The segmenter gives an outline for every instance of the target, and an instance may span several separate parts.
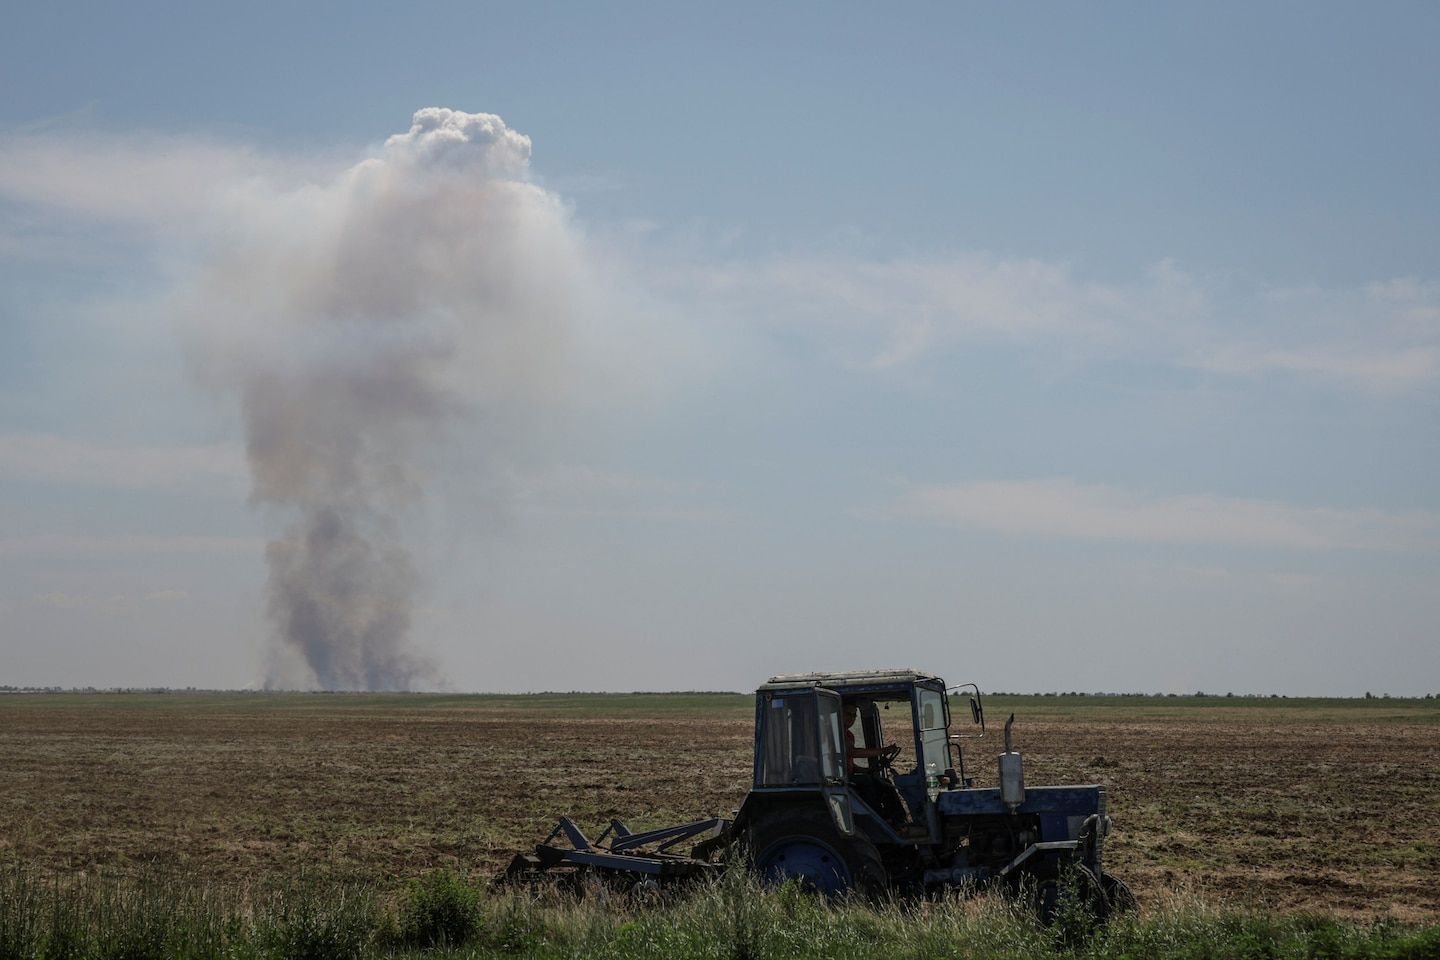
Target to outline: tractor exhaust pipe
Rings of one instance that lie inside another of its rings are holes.
[[[1004,738],[1005,752],[998,757],[1001,801],[1013,811],[1024,802],[1025,792],[1022,759],[1021,755],[1013,750],[1012,734],[1011,730],[1014,720],[1013,712],[1004,725]]]

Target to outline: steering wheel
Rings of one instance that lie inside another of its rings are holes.
[[[892,769],[892,764],[901,751],[901,747],[897,744],[891,744],[882,748],[880,755],[877,758],[877,768],[882,771]]]

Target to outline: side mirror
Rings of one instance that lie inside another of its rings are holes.
[[[981,728],[978,733],[966,734],[951,734],[951,740],[972,739],[984,738],[985,732],[985,721],[982,697],[977,684],[967,683],[947,688],[947,694],[955,693],[967,689],[972,692],[967,696],[973,724],[977,725]]]

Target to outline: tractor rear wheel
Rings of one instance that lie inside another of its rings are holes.
[[[806,887],[828,895],[842,894],[852,890],[867,896],[879,893],[886,886],[886,873],[875,844],[860,834],[847,838],[838,832],[827,812],[811,809],[797,809],[777,812],[763,818],[750,829],[751,866],[765,881],[779,882],[794,879]]]

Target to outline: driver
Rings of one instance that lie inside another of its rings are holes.
[[[858,759],[879,759],[886,762],[893,760],[899,749],[896,745],[876,748],[857,746],[853,728],[858,715],[858,706],[848,702],[844,707],[844,718],[847,776],[856,791],[863,800],[894,825],[902,825],[906,820],[905,807],[894,787],[884,777],[879,764],[871,763],[868,770],[860,770],[854,762]]]
[[[846,752],[847,775],[852,778],[859,772],[855,761],[862,758],[867,759],[879,758],[884,755],[886,748],[857,747],[855,734],[853,728],[858,715],[858,707],[853,703],[846,703],[844,707],[845,748]]]

